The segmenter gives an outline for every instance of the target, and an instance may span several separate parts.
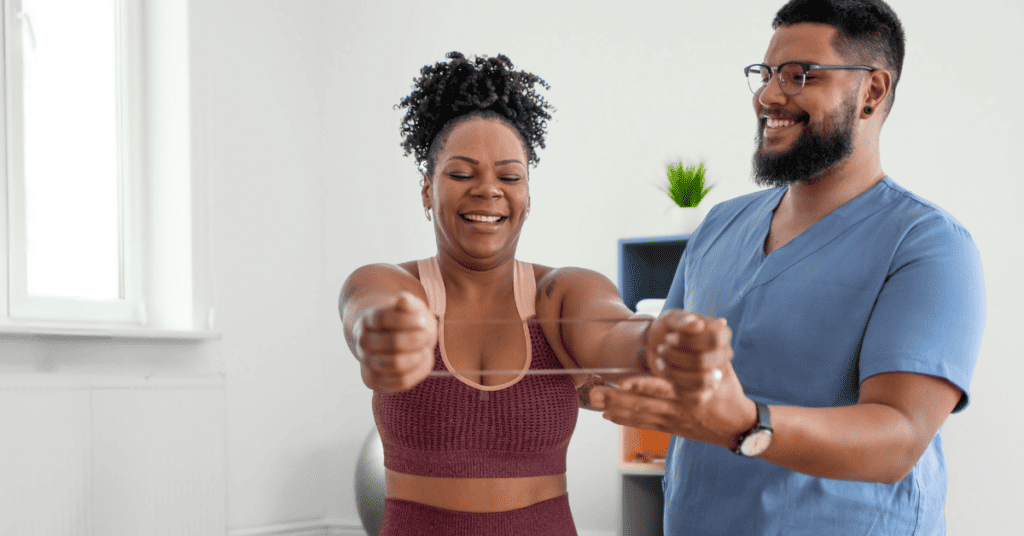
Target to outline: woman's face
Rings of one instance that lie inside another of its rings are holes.
[[[468,267],[482,269],[513,259],[519,235],[529,209],[529,195],[526,152],[516,131],[499,119],[473,117],[457,123],[450,131],[447,139],[436,155],[434,175],[425,182],[422,192],[424,207],[433,211],[439,253],[449,255]]]

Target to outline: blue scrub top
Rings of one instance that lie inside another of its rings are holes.
[[[716,205],[688,241],[666,302],[667,308],[682,308],[711,317],[725,317],[733,331],[734,368],[747,396],[758,402],[809,407],[856,405],[861,381],[875,374],[897,371],[914,372],[946,378],[964,392],[954,411],[961,411],[969,402],[969,384],[980,346],[984,322],[985,298],[980,256],[969,234],[953,217],[886,178],[836,210],[785,245],[766,255],[763,250],[773,214],[787,188],[765,190]],[[720,447],[672,437],[664,477],[666,535],[820,535],[825,531],[845,535],[943,535],[946,476],[941,439],[938,433],[910,474],[896,485],[813,478],[756,458],[748,460]]]

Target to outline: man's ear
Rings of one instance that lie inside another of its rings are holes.
[[[861,112],[863,117],[868,116],[875,112],[881,110],[891,91],[893,79],[892,75],[887,69],[877,69],[868,74],[866,87]],[[874,110],[870,114],[867,109]]]

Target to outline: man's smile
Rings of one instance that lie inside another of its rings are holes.
[[[790,119],[786,119],[766,117],[765,120],[767,128],[781,128],[791,126],[797,123],[797,121]]]

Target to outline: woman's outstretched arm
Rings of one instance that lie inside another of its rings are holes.
[[[437,339],[436,319],[427,309],[425,291],[414,276],[399,266],[378,264],[365,266],[356,270],[345,282],[339,295],[339,309],[346,340],[353,354],[360,362],[362,379],[369,388],[393,392],[408,390],[424,379],[433,367],[433,354]]]
[[[646,369],[645,351],[648,329],[654,319],[648,315],[635,315],[624,303],[615,285],[604,276],[594,271],[577,268],[563,268],[550,271],[538,283],[537,314],[550,345],[563,361],[569,360],[581,368],[634,368],[639,372],[631,374],[608,374],[602,376],[609,381],[614,381],[637,374]]]

